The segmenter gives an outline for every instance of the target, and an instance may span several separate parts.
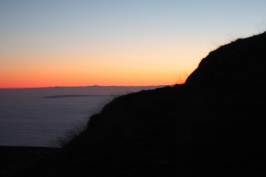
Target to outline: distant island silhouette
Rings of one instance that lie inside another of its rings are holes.
[[[109,96],[107,95],[55,95],[51,96],[45,96],[41,98],[54,98],[52,99],[57,98],[61,98],[76,97],[89,97],[98,96],[96,97],[103,96]],[[112,95],[115,96],[117,95]]]
[[[106,105],[101,112],[92,116],[89,121],[86,129],[64,146],[61,150],[50,156],[37,162],[15,176],[40,177],[48,176],[65,177],[75,176],[104,177],[152,177],[156,176],[165,177],[184,177],[199,176],[210,177],[243,176],[261,177],[266,176],[265,161],[266,93],[266,32],[243,39],[240,39],[220,47],[214,51],[210,52],[208,56],[201,61],[198,67],[188,78],[184,84],[164,87],[152,90],[133,93],[118,97]]]

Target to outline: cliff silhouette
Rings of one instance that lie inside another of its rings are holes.
[[[61,149],[61,151],[49,157],[38,162],[16,176],[85,176],[96,177],[104,176],[113,177],[176,176],[210,176],[214,177],[235,176],[266,176],[265,161],[266,89],[266,31],[264,33],[243,39],[239,39],[216,49],[200,62],[198,67],[188,78],[184,84],[133,93],[118,97],[105,106],[99,114],[93,115],[88,123],[86,130]]]

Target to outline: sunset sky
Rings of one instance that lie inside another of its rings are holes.
[[[111,85],[128,86],[159,85],[171,85],[183,82],[186,78],[197,66],[201,59],[205,57],[208,53],[222,44],[227,43],[240,37],[245,37],[262,32],[266,29],[266,0],[222,0],[218,1],[208,0],[119,0],[0,0],[0,88],[15,88],[38,87],[65,86]]]

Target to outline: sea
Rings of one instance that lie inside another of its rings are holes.
[[[162,86],[123,87],[125,86],[90,86],[86,87],[60,87],[40,88],[18,89],[0,89],[0,146],[25,146],[48,147],[61,147],[60,140],[70,132],[75,130],[80,131],[85,128],[91,115],[99,113],[104,106],[106,104],[118,96],[143,90],[148,90],[157,88]]]

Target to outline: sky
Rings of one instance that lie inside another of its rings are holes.
[[[202,58],[206,57],[208,53],[221,45],[237,39],[260,33],[266,30],[266,0],[224,0],[220,1],[204,0],[78,0],[0,0],[0,88],[19,88],[65,86],[79,86],[100,85],[107,86],[111,85],[126,86],[171,85],[184,82],[186,78],[198,65]]]

